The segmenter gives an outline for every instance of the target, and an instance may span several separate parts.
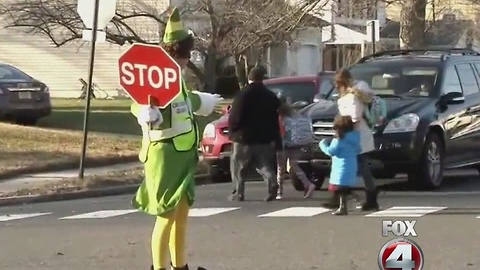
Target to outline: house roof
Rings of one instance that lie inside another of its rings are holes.
[[[322,41],[326,44],[332,45],[355,44],[362,44],[367,38],[366,34],[351,29],[339,24],[336,24],[328,26],[322,28]]]

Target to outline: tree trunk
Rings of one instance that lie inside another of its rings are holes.
[[[204,91],[212,93],[214,91],[215,87],[215,83],[217,79],[217,68],[219,60],[218,61],[218,56],[214,48],[210,46],[207,50],[207,56],[205,60],[204,66],[205,82],[205,87]]]
[[[235,56],[235,72],[238,79],[240,89],[242,89],[246,86],[247,82],[247,78],[245,68],[245,60],[242,55],[239,55]]]
[[[400,34],[400,47],[403,49],[415,49],[422,48],[425,44],[425,18],[426,12],[427,0],[404,0],[403,6],[401,11]]]

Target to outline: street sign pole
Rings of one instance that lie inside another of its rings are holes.
[[[371,35],[372,41],[372,54],[375,54],[376,50],[376,45],[375,40],[376,42],[376,29],[375,20],[372,20],[371,23],[371,30],[372,28],[371,32],[372,36]]]
[[[92,93],[93,75],[95,55],[97,32],[98,20],[99,6],[100,0],[95,0],[93,21],[92,36],[90,52],[89,66],[88,77],[87,96],[85,110],[84,115],[83,136],[83,140],[79,171],[78,177],[83,180],[84,174],[86,154],[87,143],[88,131],[89,115],[91,98]]]

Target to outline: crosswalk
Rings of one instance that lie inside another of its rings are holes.
[[[194,218],[202,218],[220,216],[222,215],[240,213],[244,210],[243,215],[251,215],[257,218],[310,218],[324,215],[330,213],[332,210],[321,207],[288,207],[268,212],[260,213],[252,213],[251,209],[247,209],[240,207],[206,207],[204,208],[192,208],[189,213],[189,217]],[[115,210],[101,210],[76,214],[74,215],[68,215],[51,212],[23,213],[0,213],[0,223],[23,220],[30,220],[43,217],[50,217],[59,220],[68,220],[103,219],[125,217],[135,214],[140,214],[139,210],[131,209],[119,209]],[[419,206],[395,206],[380,211],[364,213],[356,211],[352,212],[353,215],[359,215],[368,218],[398,218],[402,217],[407,218],[420,218],[427,215],[437,214],[447,210],[447,207]]]

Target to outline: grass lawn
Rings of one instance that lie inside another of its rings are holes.
[[[76,131],[49,129],[34,127],[27,127],[0,123],[0,138],[2,138],[2,142],[0,146],[0,178],[5,178],[14,176],[20,174],[78,168],[83,136],[82,132]],[[90,134],[87,147],[87,166],[98,166],[138,160],[138,152],[140,141],[136,138]]]
[[[141,135],[141,131],[135,118],[130,112],[131,99],[111,100],[99,100],[93,99],[91,102],[91,108],[89,120],[89,131],[96,132],[121,134],[126,135]],[[71,99],[52,99],[53,107],[53,113],[48,117],[44,118],[39,121],[38,126],[43,127],[50,128],[74,130],[83,130],[84,109],[86,104],[85,100]],[[197,117],[200,130],[203,133],[205,125],[219,117],[219,113],[206,117]]]

